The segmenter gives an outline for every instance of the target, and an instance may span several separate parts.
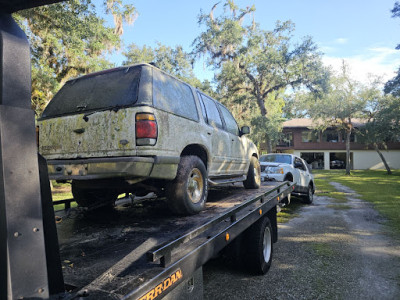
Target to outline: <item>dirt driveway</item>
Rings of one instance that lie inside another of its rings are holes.
[[[298,216],[287,223],[279,226],[279,240],[274,249],[274,262],[268,274],[264,276],[251,276],[226,264],[220,259],[212,261],[203,268],[204,274],[204,299],[368,299],[400,299],[400,242],[394,239],[385,231],[386,227],[381,224],[383,220],[370,204],[360,200],[358,195],[351,190],[339,184],[333,183],[337,189],[346,193],[347,203],[342,203],[327,197],[315,197],[314,203],[301,209]]]

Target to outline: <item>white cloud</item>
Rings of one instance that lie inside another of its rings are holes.
[[[363,83],[368,83],[371,75],[381,77],[384,82],[394,77],[400,65],[400,51],[388,48],[380,47],[382,48],[372,48],[366,49],[363,53],[354,56],[344,57],[323,56],[323,61],[325,65],[330,66],[337,72],[339,71],[344,59],[349,66],[352,78]]]
[[[335,40],[334,43],[339,44],[345,44],[349,41],[348,40],[347,38],[339,38]]]

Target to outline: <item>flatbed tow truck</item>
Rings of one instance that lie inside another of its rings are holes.
[[[210,191],[206,209],[196,216],[177,217],[169,213],[162,199],[118,205],[110,211],[93,213],[76,208],[54,213],[46,162],[43,158],[37,155],[34,114],[30,104],[31,89],[29,44],[25,35],[10,15],[19,10],[61,1],[57,0],[0,0],[0,258],[0,299],[202,299],[202,266],[211,258],[226,249],[232,248],[234,253],[246,253],[242,257],[248,259],[253,271],[263,274],[268,270],[272,256],[272,245],[277,239],[276,213],[279,204],[293,189],[293,183],[269,183],[256,190],[247,190],[237,185]],[[70,201],[64,201],[68,207]]]
[[[210,258],[214,257],[236,239],[258,224],[264,218],[268,218],[272,226],[272,240],[277,241],[276,210],[279,201],[288,195],[293,188],[293,184],[287,182],[266,184],[258,190],[246,190],[240,186],[223,187],[210,191],[209,200],[205,210],[198,215],[183,217],[169,213],[165,201],[154,199],[138,203],[117,205],[113,211],[88,213],[73,210],[68,213],[56,212],[62,268],[67,289],[73,291],[68,297],[84,296],[88,299],[159,299],[171,293],[168,299],[201,299],[202,291],[202,267]],[[245,247],[255,247],[257,243]]]

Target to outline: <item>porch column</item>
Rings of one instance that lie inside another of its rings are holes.
[[[330,155],[329,151],[324,151],[324,168],[325,170],[329,170],[330,168]]]

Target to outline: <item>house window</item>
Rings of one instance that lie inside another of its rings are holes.
[[[284,132],[278,142],[278,145],[276,146],[283,147],[289,147],[293,146],[293,136],[292,132],[286,132],[285,134]]]
[[[350,136],[350,142],[357,142],[357,137],[355,133],[356,132],[352,132]],[[346,131],[342,130],[341,133],[341,142],[345,142],[346,140],[346,135],[347,137]]]
[[[319,136],[318,132],[314,131],[304,131],[301,133],[302,137],[302,142],[306,143],[311,142],[319,142]]]
[[[334,130],[325,130],[322,135],[323,137],[323,141],[328,142],[338,142],[339,140],[339,132]]]

